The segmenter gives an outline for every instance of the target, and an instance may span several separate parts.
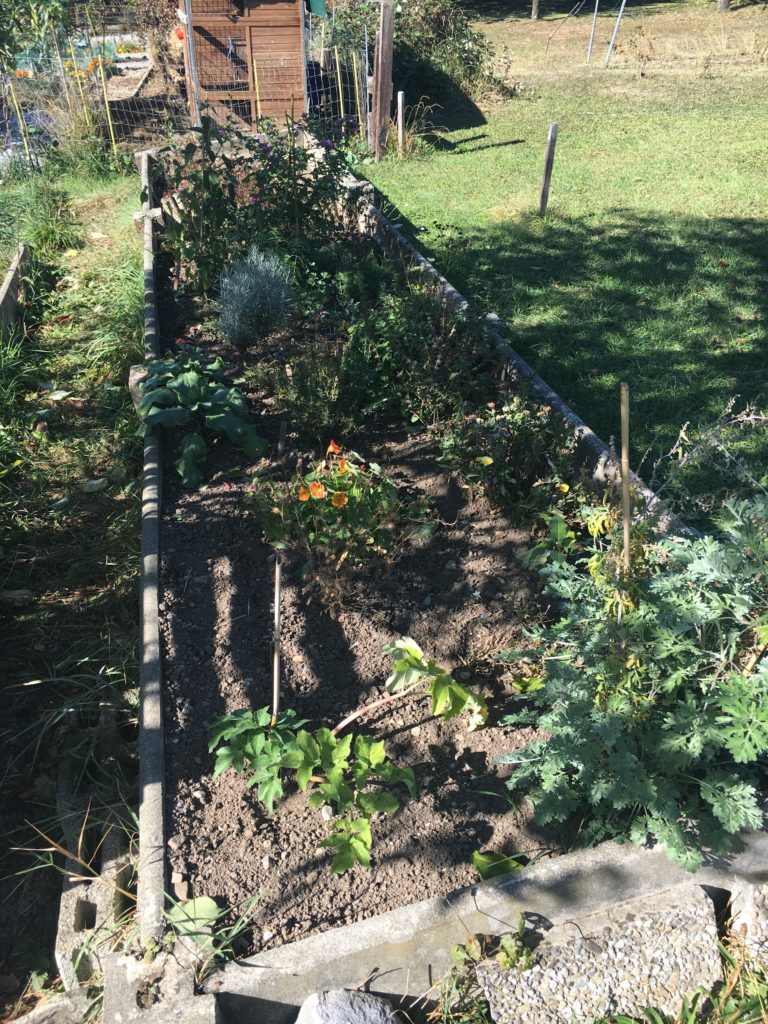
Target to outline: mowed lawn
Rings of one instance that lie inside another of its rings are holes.
[[[650,476],[650,463],[672,445],[683,422],[702,423],[716,419],[730,397],[761,403],[768,397],[768,13],[765,7],[740,9],[723,18],[710,7],[670,4],[626,16],[615,61],[607,71],[601,66],[613,19],[601,18],[593,65],[584,64],[590,17],[533,24],[522,19],[498,17],[484,24],[495,43],[507,45],[511,71],[521,81],[517,95],[484,111],[447,109],[444,118],[457,126],[432,155],[403,162],[393,158],[366,169],[390,213],[465,294],[506,319],[512,343],[599,434],[609,441],[618,431],[618,385],[625,379],[631,386],[633,459]],[[557,120],[560,129],[548,216],[543,220],[536,214],[548,124]],[[768,480],[768,438],[755,436],[743,449],[763,480]]]

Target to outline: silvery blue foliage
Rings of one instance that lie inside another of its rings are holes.
[[[292,306],[292,290],[291,273],[273,253],[264,253],[254,244],[250,250],[247,258],[235,261],[224,271],[220,279],[219,310],[219,327],[224,338],[242,349],[275,330],[284,321]]]

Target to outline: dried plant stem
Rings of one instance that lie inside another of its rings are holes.
[[[346,717],[331,730],[332,735],[336,735],[357,719],[400,698],[404,697],[415,691],[420,686],[420,682],[406,689],[392,694],[388,694],[372,702],[357,709]]]

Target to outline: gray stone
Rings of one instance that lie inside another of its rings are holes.
[[[189,1024],[215,1024],[217,1019],[214,995],[196,995],[194,989],[194,972],[177,949],[173,954],[161,953],[150,964],[126,954],[112,954],[104,959],[104,995],[102,1019],[103,1024]]]
[[[310,995],[302,1005],[295,1024],[391,1024],[394,1014],[391,1004],[385,999],[362,992],[340,989],[317,992]]]
[[[687,881],[670,890],[626,902],[603,912],[564,922],[548,931],[537,947],[535,971],[504,970],[495,959],[478,964],[477,977],[490,1005],[493,1019],[499,1024],[568,1024],[615,1014],[640,1015],[643,1007],[653,1007],[673,1016],[679,1011],[682,1000],[701,988],[708,989],[723,980],[714,907],[702,887]]]
[[[768,962],[768,882],[754,883],[742,882],[732,891],[731,912],[731,931],[736,938],[742,941],[748,953],[764,962]]]

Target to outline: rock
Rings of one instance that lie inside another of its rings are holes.
[[[741,882],[738,890],[734,890],[731,906],[731,930],[735,937],[743,942],[748,953],[764,962],[768,962],[768,883],[753,884]]]
[[[296,1024],[392,1024],[393,1016],[393,1008],[387,1000],[370,994],[340,989],[313,993],[305,1000],[300,1009]]]
[[[477,965],[477,978],[490,1004],[491,1014],[496,1024],[567,1024],[622,1014],[635,1018],[642,1016],[642,1007],[651,1006],[674,1017],[684,997],[689,997],[700,987],[708,990],[723,980],[714,907],[702,887],[686,881],[675,888],[620,904],[604,912],[588,915],[550,929],[537,947],[534,967],[521,972],[513,968],[505,971],[494,958]]]
[[[445,563],[444,569],[448,571],[456,570],[457,564],[455,560],[450,560]]]
[[[331,821],[333,818],[333,811],[330,805],[324,804],[320,807],[321,816],[324,821]]]
[[[186,902],[190,897],[190,882],[182,880],[173,884],[174,897],[181,902]]]

